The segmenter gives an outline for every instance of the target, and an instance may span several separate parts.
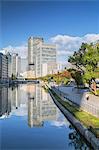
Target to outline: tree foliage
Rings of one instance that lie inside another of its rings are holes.
[[[73,78],[74,78],[77,85],[77,86],[82,85],[83,85],[83,81],[81,76],[81,72],[77,71],[71,73],[72,77]]]
[[[14,80],[16,80],[16,76],[12,73],[11,79]]]
[[[67,84],[69,81],[71,77],[71,73],[69,71],[65,70],[63,72],[59,72],[56,74],[50,74],[46,76],[41,78],[43,81],[48,81],[49,82],[53,81],[57,83],[55,84],[61,84],[62,83]]]
[[[98,71],[96,71],[98,67],[99,59],[99,42],[98,44],[94,44],[94,45],[91,43],[92,44],[82,43],[81,48],[77,51],[79,52],[74,52],[73,56],[70,57],[68,61],[77,67],[78,71],[79,69],[83,75],[82,75],[84,83],[85,82],[91,79],[92,78],[94,78],[99,77],[99,74],[95,73]]]

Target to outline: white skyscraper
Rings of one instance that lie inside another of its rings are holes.
[[[33,58],[33,38],[31,36],[28,40],[28,70],[33,70],[34,68],[33,67],[34,63]]]
[[[35,77],[37,77],[44,76],[48,74],[56,72],[54,71],[57,70],[56,59],[56,46],[54,45],[49,44],[45,44],[43,38],[37,37],[30,37],[28,41],[28,70],[33,72]]]
[[[27,71],[28,65],[27,67],[28,63],[27,58],[21,58],[21,73],[23,73]]]
[[[10,53],[8,52],[7,51],[6,55],[8,59],[8,77],[11,78],[12,74],[12,57]]]
[[[0,81],[1,83],[4,82],[8,81],[8,60],[7,56],[1,53],[0,54]]]
[[[21,58],[17,55],[19,54],[13,53],[12,56],[12,74],[16,76],[17,78],[20,74],[21,68]]]

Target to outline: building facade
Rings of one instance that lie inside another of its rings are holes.
[[[45,44],[43,38],[37,37],[30,37],[28,41],[28,70],[30,70],[34,72],[34,76],[37,77],[39,77],[44,76],[53,72],[54,74],[55,70],[57,70],[56,59],[56,46],[54,45],[49,44]]]
[[[21,69],[21,59],[17,53],[13,53],[12,56],[12,74],[16,77],[18,77],[20,75]]]
[[[8,52],[6,55],[8,59],[8,74],[9,80],[11,78],[12,74],[12,57],[10,53]]]
[[[7,56],[2,54],[1,52],[0,54],[0,82],[7,82],[8,80],[8,60]]]

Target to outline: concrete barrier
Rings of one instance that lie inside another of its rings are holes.
[[[93,148],[95,150],[99,150],[99,138],[96,138],[95,135],[86,128],[84,127],[82,123],[75,118],[69,111],[58,102],[50,90],[49,91],[49,92],[55,103],[58,107],[63,113],[66,117],[71,123],[79,132],[87,141]]]

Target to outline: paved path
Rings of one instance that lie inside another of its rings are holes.
[[[91,94],[89,94],[87,90],[79,90],[73,86],[67,86],[63,87],[65,86],[61,86],[59,87],[55,87],[55,88],[64,98],[65,100],[66,98],[66,97],[72,101],[73,102],[80,106],[82,109],[88,112],[97,117],[99,117],[99,97]],[[86,99],[87,94],[89,96],[89,100]]]

